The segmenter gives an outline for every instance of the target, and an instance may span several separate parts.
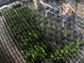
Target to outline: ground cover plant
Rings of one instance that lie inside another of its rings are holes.
[[[50,46],[49,46],[43,42],[42,41],[44,40],[40,39],[39,35],[36,34],[34,30],[30,27],[31,26],[26,23],[17,15],[15,13],[13,10],[14,9],[7,9],[9,10],[5,10],[4,9],[3,14],[6,19],[6,21],[9,26],[11,30],[11,34],[12,32],[14,36],[17,41],[19,47],[22,53],[22,54],[26,60],[28,60],[29,63],[34,63],[36,61],[38,63],[43,61],[44,57],[47,57],[49,55],[45,55],[49,53],[48,51],[52,51],[50,48],[49,50]],[[37,51],[34,55],[34,53],[32,54],[31,52],[29,56],[29,51],[33,52],[31,51],[33,51],[33,47],[32,46],[39,47],[35,49],[37,50],[35,51]],[[38,54],[36,57],[36,59],[33,57],[37,54],[36,53]],[[48,50],[44,48],[47,47],[48,47]],[[40,57],[39,54],[37,53],[41,53],[40,55]],[[35,46],[35,44],[39,44],[37,45]],[[46,53],[42,53],[40,52],[44,52]],[[31,49],[28,48],[32,47],[31,48]],[[43,47],[41,46],[44,45]],[[43,44],[40,44],[41,43]]]
[[[39,25],[35,24],[35,23],[37,20],[35,17],[39,15],[37,14],[30,9],[26,6],[21,6],[23,7],[16,8],[16,9],[19,14],[18,16],[14,11],[12,11],[14,10],[10,8],[8,9],[3,11],[3,14],[10,29],[11,29],[11,33],[15,36],[14,37],[16,40],[18,44],[19,49],[20,49],[23,56],[27,61],[29,63],[43,63],[44,61],[44,59],[49,59],[53,62],[54,61],[56,63],[67,63],[67,60],[66,62],[68,55],[72,55],[78,52],[79,49],[77,45],[77,42],[75,43],[71,41],[70,42],[69,44],[65,44],[63,43],[59,45],[56,49],[54,49],[49,45],[45,43],[46,39],[41,37],[42,35],[44,35],[42,36],[47,35],[43,33],[38,31],[38,27],[39,29],[42,28],[43,28],[44,30],[45,26]],[[44,20],[46,19],[40,16],[38,21],[42,23],[43,21],[43,25],[44,25]],[[53,25],[58,31],[59,30],[58,27],[57,27]],[[48,26],[52,26],[52,24],[49,23]],[[49,30],[49,32],[50,34],[52,30]],[[39,22],[38,24],[40,24]],[[40,33],[37,33],[38,32]]]

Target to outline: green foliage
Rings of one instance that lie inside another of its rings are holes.
[[[44,43],[43,45],[43,42],[39,43],[38,41],[35,45],[34,42],[32,46],[31,44],[31,46],[25,56],[24,54],[24,57],[30,62],[34,63],[35,62],[40,63],[38,62],[42,62],[42,60],[46,58],[47,54],[46,53],[47,47]],[[31,59],[33,60],[28,60]]]
[[[61,63],[59,62],[66,63],[68,62],[66,61],[68,58],[67,59],[68,55],[72,55],[77,53],[79,51],[78,44],[77,46],[78,42],[74,43],[76,42],[72,42],[68,44],[61,43],[56,49],[56,50],[51,47],[50,45],[46,44],[46,38],[43,38],[42,40],[42,35],[44,35],[44,36],[51,33],[52,31],[52,29],[49,30],[47,34],[47,32],[43,33],[45,32],[39,32],[38,29],[42,28],[43,31],[45,27],[45,22],[43,21],[47,20],[45,18],[40,16],[41,17],[35,18],[35,16],[39,16],[38,15],[26,6],[21,6],[23,7],[20,7],[16,9],[20,16],[19,16],[13,11],[14,10],[10,8],[8,9],[3,11],[3,14],[9,27],[11,30],[11,32],[14,36],[18,44],[18,46],[20,49],[23,56],[27,61],[29,63],[41,63],[45,62],[43,60],[48,58],[49,59],[52,61],[55,61],[55,63]],[[48,27],[52,27],[51,26],[57,30],[59,33],[60,28],[59,30],[59,25],[55,26],[55,25],[49,22],[48,23]],[[64,35],[67,35],[68,34],[66,28],[63,32]],[[36,23],[36,21],[40,21],[38,23],[38,25],[34,23]],[[56,38],[56,39],[61,37],[57,36],[59,35],[55,36]],[[69,29],[68,32],[70,33]]]
[[[64,48],[64,45],[60,45],[57,49],[52,51],[53,54],[50,54],[50,60],[53,60],[57,63],[61,63],[59,62],[66,63],[68,62],[66,60],[68,59],[68,55],[73,55],[79,52],[79,47],[76,45],[77,43],[76,44],[72,43],[68,44],[69,45],[66,44]],[[75,45],[75,46],[74,47],[74,45]]]

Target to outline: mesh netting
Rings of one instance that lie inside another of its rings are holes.
[[[0,33],[1,33],[0,38],[1,42],[0,43],[1,46],[0,47],[1,48],[0,51],[1,55],[0,56],[0,62],[3,63],[26,63],[26,60],[29,63],[42,63],[47,61],[44,59],[48,59],[51,60],[51,63],[61,63],[66,62],[70,63],[69,59],[67,62],[67,57],[72,56],[70,55],[76,54],[79,49],[79,46],[80,48],[83,41],[82,39],[84,35],[77,31],[77,29],[75,25],[75,20],[72,20],[72,18],[69,18],[68,22],[65,22],[65,26],[63,29],[61,26],[61,18],[57,16],[50,13],[48,13],[48,17],[47,18],[43,17],[36,12],[32,10],[28,7],[23,5],[20,4],[22,3],[18,3],[16,4],[12,4],[10,8],[8,7],[4,9],[1,10],[1,14],[2,14],[1,18],[0,27],[1,25],[0,30],[1,28]],[[82,53],[81,56],[82,58]],[[74,16],[73,17],[74,19]]]

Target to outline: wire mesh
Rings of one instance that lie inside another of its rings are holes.
[[[27,7],[25,6],[17,7],[18,4],[15,4],[16,7],[13,7],[5,9],[2,10],[2,17],[3,15],[1,22],[3,23],[0,23],[1,24],[1,28],[0,33],[2,33],[0,39],[1,37],[0,41],[1,39],[0,46],[1,44],[0,49],[1,47],[0,53],[3,55],[0,55],[0,59],[3,59],[1,60],[0,61],[2,63],[25,63],[25,61],[22,56],[22,55],[27,59],[26,60],[30,59],[25,55],[27,53],[29,53],[23,50],[30,48],[28,47],[33,47],[34,45],[33,46],[31,45],[38,42],[36,41],[43,41],[43,42],[48,44],[48,45],[53,47],[55,50],[61,43],[68,44],[73,41],[76,42],[76,41],[81,39],[83,38],[83,34],[79,33],[81,32],[76,31],[77,28],[75,26],[75,21],[71,20],[73,18],[71,18],[68,23],[67,21],[65,24],[66,27],[62,29],[61,26],[61,20],[60,22],[61,18],[59,17],[55,18],[51,17],[54,15],[51,13],[48,14],[49,17],[45,18],[39,15],[37,14],[39,13],[35,14],[37,13],[31,10]],[[34,38],[33,41],[30,37]],[[72,61],[74,62],[78,59],[74,60]],[[81,56],[83,55],[80,52]],[[32,33],[36,33],[35,35]],[[29,57],[31,58],[31,56],[27,56]],[[53,12],[52,8],[51,11]],[[24,55],[23,52],[25,52],[25,53]],[[55,14],[54,17],[56,17]],[[9,33],[10,31],[10,35]],[[10,36],[11,34],[11,38]],[[13,41],[12,39],[13,37]],[[29,37],[29,41],[28,39]],[[28,49],[27,51],[29,51]],[[21,56],[21,52],[22,54]],[[28,18],[29,17],[31,18]],[[48,20],[49,19],[51,20]],[[13,42],[14,41],[16,42]],[[21,50],[18,50],[19,49]],[[7,52],[4,52],[5,51]]]

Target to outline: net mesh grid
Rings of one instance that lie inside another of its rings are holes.
[[[2,21],[0,23],[1,27],[0,28],[1,28],[0,32],[1,36],[0,34],[0,41],[1,39],[0,43],[1,47],[0,45],[0,54],[1,52],[0,58],[0,62],[3,63],[26,63],[26,62],[23,58],[20,52],[20,49],[19,51],[17,46],[16,45],[18,44],[15,44],[15,40],[13,36],[9,36],[11,35],[9,27],[4,19],[3,20],[4,14],[3,16],[0,21]],[[57,42],[61,41],[59,40],[66,42],[68,42],[67,39],[64,38],[67,37],[68,39],[68,40],[72,38],[73,40],[73,36],[67,35],[69,36],[65,35],[62,35],[62,30],[60,26],[58,24],[60,24],[61,25],[59,21],[60,20],[55,18],[55,20],[52,16],[51,18],[52,14],[48,14],[48,18],[47,16],[48,19],[43,20],[45,21],[40,21],[38,16],[35,18],[39,20],[38,21],[34,23],[37,24],[39,25],[37,26],[44,26],[40,28],[40,32],[46,34],[45,37],[47,39],[50,41],[51,46],[53,46],[54,43],[55,46],[53,47],[57,47]],[[75,33],[73,33],[76,40],[82,38],[83,38],[84,35],[79,32],[75,31],[73,32]],[[80,54],[74,56],[72,56],[77,58],[73,60],[74,63],[78,58],[77,57],[80,57],[78,56],[82,57],[82,53],[81,55],[82,51]],[[69,25],[69,26],[71,30],[70,31],[74,30],[73,29],[72,25],[73,25],[73,23],[69,23],[68,21]],[[56,38],[58,39],[54,38],[58,36],[56,35],[55,37],[55,34],[59,34],[57,35],[61,37],[62,38]],[[54,27],[56,26],[60,28],[57,28],[59,30],[55,30],[57,29],[55,28]],[[82,63],[83,60],[84,59],[80,59]],[[65,31],[68,31],[66,30],[62,29]],[[57,24],[55,24],[56,22]],[[74,26],[75,24],[74,22]],[[21,19],[21,16],[20,17]],[[51,20],[48,20],[49,19]]]

